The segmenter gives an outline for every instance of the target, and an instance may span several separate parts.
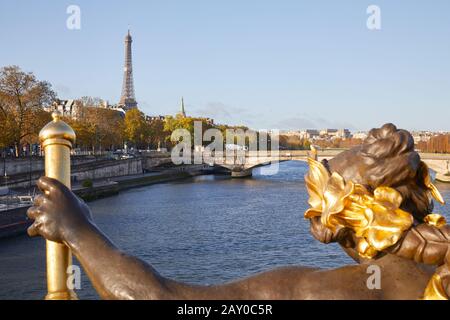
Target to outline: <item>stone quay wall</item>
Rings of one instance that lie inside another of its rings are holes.
[[[71,162],[71,175],[73,183],[81,182],[87,179],[95,180],[140,174],[153,170],[161,166],[170,166],[172,162],[169,154],[146,154],[142,156],[133,158],[116,160],[112,159],[105,159],[89,157],[72,157]],[[43,158],[26,159],[7,160],[7,177],[0,176],[0,186],[8,186],[11,188],[26,188],[33,187],[37,179],[44,174],[44,165]],[[3,169],[0,162],[0,169]]]

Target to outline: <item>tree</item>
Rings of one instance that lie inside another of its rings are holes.
[[[48,119],[43,114],[43,108],[52,104],[56,99],[56,94],[52,89],[50,83],[37,80],[33,74],[24,72],[17,66],[8,66],[0,69],[0,128],[2,132],[0,144],[4,146],[14,145],[16,156],[19,156],[20,145],[27,140],[30,142],[37,142],[37,135],[40,129]]]
[[[100,98],[98,97],[84,96],[79,99],[78,100],[79,104],[80,102],[83,107],[99,107],[105,102]]]
[[[139,148],[144,146],[147,147],[146,145],[148,142],[150,134],[149,126],[147,122],[143,113],[136,108],[134,108],[126,113],[124,121],[124,136],[126,140],[130,142],[135,146]]]
[[[177,142],[170,141],[172,132],[178,129],[183,129],[187,130],[190,134],[192,140],[191,142],[194,146],[194,126],[195,122],[201,122],[202,132],[202,138],[205,131],[211,128],[215,128],[215,126],[210,123],[207,118],[203,118],[187,117],[180,115],[174,116],[176,117],[168,116],[165,119],[164,126],[164,130],[166,133],[166,141],[173,145],[173,144]],[[204,146],[210,143],[207,141],[203,141]]]
[[[116,146],[122,144],[123,119],[118,111],[96,107],[90,107],[86,113],[86,122],[91,125],[94,142],[94,147],[101,150],[108,149],[112,149]]]
[[[72,127],[76,134],[76,147],[84,149],[94,149],[95,141],[93,138],[93,134],[94,130],[92,124],[87,122],[80,119],[72,119],[68,118],[63,120],[68,123]]]
[[[279,138],[279,145],[282,149],[303,150],[309,150],[310,148],[310,142],[306,139],[300,138],[299,136],[295,135],[296,136],[288,135],[280,135]]]
[[[147,139],[147,143],[149,147],[153,147],[155,149],[163,144],[165,145],[165,140],[166,142],[168,135],[169,137],[169,133],[164,130],[165,121],[160,119],[155,119],[147,122],[149,123],[147,124],[149,131]]]
[[[442,153],[450,153],[450,135],[448,134],[440,134],[430,138],[428,141],[420,141],[417,146],[418,149],[423,152]]]
[[[71,125],[77,136],[77,141],[76,143],[78,147],[87,148],[91,149],[94,153],[98,150],[114,150],[116,146],[122,145],[123,141],[123,129],[124,121],[121,113],[116,111],[99,107],[89,107],[79,106],[79,116],[75,119],[66,119],[65,121]]]
[[[52,120],[51,113],[48,112],[42,109],[37,109],[32,112],[32,118],[33,120],[26,126],[29,126],[29,130],[30,134],[22,138],[22,143],[26,143],[30,145],[33,144],[38,143],[39,139],[39,133],[42,128],[48,123]]]

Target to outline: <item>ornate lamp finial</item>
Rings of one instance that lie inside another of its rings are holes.
[[[60,120],[61,116],[61,112],[56,110],[53,112],[52,113],[52,117],[54,122],[56,122]]]
[[[74,131],[68,124],[61,120],[61,113],[58,111],[54,111],[52,114],[53,121],[49,122],[39,133],[39,139],[41,143],[43,148],[50,144],[61,144],[69,146],[70,149],[75,142],[76,136]]]

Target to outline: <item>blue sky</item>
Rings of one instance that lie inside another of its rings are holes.
[[[353,129],[367,129],[390,121],[405,129],[450,130],[450,1],[318,0],[311,1],[291,0],[268,1],[256,0],[127,1],[73,0],[8,1],[0,0],[0,66],[15,64],[52,83],[61,98],[75,98],[85,95],[98,96],[113,103],[118,101],[121,92],[123,60],[123,41],[129,24],[133,36],[135,92],[141,109],[151,115],[176,113],[183,95],[188,114],[210,116],[223,123],[245,124],[253,128],[278,128],[349,127]],[[366,28],[367,8],[372,3],[381,8],[382,30],[372,32]],[[71,3],[81,7],[81,30],[66,29],[66,9]]]

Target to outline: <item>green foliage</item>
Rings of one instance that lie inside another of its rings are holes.
[[[149,139],[150,133],[150,129],[143,113],[136,108],[127,112],[125,116],[124,125],[124,133],[125,139],[133,144],[138,147],[144,146]]]

